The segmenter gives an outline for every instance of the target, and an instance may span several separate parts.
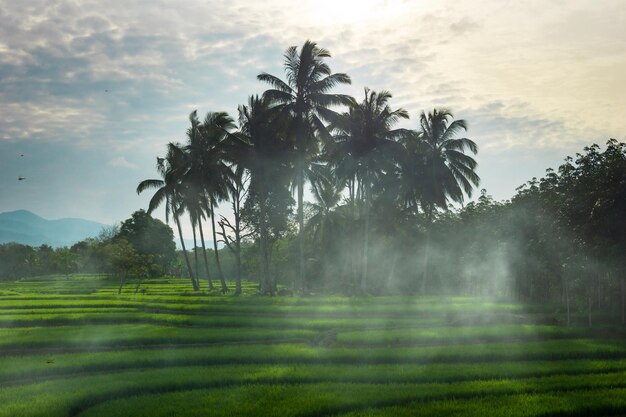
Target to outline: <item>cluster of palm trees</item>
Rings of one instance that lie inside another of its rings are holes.
[[[298,285],[303,292],[308,290],[306,242],[323,245],[338,218],[337,213],[358,220],[359,230],[346,253],[346,265],[350,265],[350,287],[352,292],[367,292],[371,207],[384,205],[390,217],[411,215],[421,216],[431,223],[435,211],[448,208],[450,202],[462,202],[479,182],[475,161],[466,151],[476,154],[478,146],[469,139],[456,136],[467,128],[464,120],[454,120],[450,111],[441,108],[420,116],[420,128],[414,131],[395,127],[400,120],[409,118],[407,110],[390,108],[391,93],[385,91],[375,92],[366,88],[363,102],[331,91],[340,84],[351,84],[350,76],[342,73],[332,73],[326,61],[330,53],[307,40],[301,48],[289,47],[284,56],[285,80],[266,73],[259,74],[258,79],[271,87],[263,95],[250,97],[248,103],[239,107],[239,125],[225,113],[209,113],[201,123],[195,111],[191,115],[186,144],[169,143],[166,157],[156,159],[161,178],[142,181],[137,188],[138,193],[148,188],[157,188],[149,206],[149,213],[165,202],[167,220],[171,215],[177,226],[194,289],[199,289],[198,266],[198,250],[194,251],[196,268],[192,268],[182,237],[180,218],[185,211],[191,220],[195,243],[198,229],[209,287],[213,288],[207,261],[202,221],[211,218],[214,246],[217,242],[215,211],[218,204],[227,199],[240,200],[245,181],[248,206],[256,208],[253,226],[259,246],[262,292],[273,295],[277,285],[270,270],[272,215],[284,201],[284,193],[297,192]],[[314,202],[308,204],[308,222],[305,222],[304,192],[307,181],[311,186]],[[221,270],[217,248],[213,246],[222,291],[228,290]],[[425,290],[428,271],[428,251],[426,251],[421,290]],[[242,223],[238,203],[233,205],[236,226]],[[237,283],[241,276],[241,261],[237,261]],[[238,226],[233,228],[240,249]]]

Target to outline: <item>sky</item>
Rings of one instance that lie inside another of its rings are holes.
[[[266,87],[255,79],[263,71],[282,77],[284,49],[311,39],[333,54],[328,63],[333,71],[350,74],[353,84],[336,90],[362,99],[364,87],[392,92],[391,107],[404,107],[412,117],[402,127],[417,129],[420,112],[443,106],[468,123],[467,136],[479,144],[478,160],[482,187],[500,201],[514,196],[515,188],[593,143],[604,144],[610,137],[625,141],[626,79],[626,0],[535,0],[521,1],[487,0],[265,0],[200,1],[132,0],[83,1],[73,0],[0,0],[0,212],[27,208],[45,218],[79,217],[113,225],[140,208],[147,208],[149,194],[137,196],[134,189],[142,179],[158,177],[154,164],[170,141],[184,141],[189,112],[227,111],[236,118],[236,109],[251,94],[261,94]]]

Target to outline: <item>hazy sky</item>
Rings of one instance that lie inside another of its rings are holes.
[[[354,84],[339,91],[362,98],[364,86],[392,91],[392,107],[406,107],[412,118],[404,127],[416,128],[420,111],[445,106],[469,123],[468,135],[480,145],[478,159],[482,186],[498,199],[511,198],[516,187],[590,143],[603,143],[610,137],[625,139],[626,81],[626,0],[580,1],[575,0],[489,1],[313,0],[143,1],[0,0],[0,212],[25,208],[47,218],[80,217],[111,224],[124,219],[137,209],[147,207],[148,195],[137,196],[134,191],[139,180],[156,177],[155,156],[163,154],[167,141],[183,140],[189,112],[226,111],[236,117],[236,109],[251,93],[262,93],[265,87],[256,81],[256,75],[264,71],[283,77],[282,54],[287,47],[311,39],[332,52],[331,70],[350,74]]]

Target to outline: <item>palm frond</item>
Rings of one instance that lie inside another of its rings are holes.
[[[270,74],[266,73],[262,73],[257,76],[257,80],[267,83],[275,89],[284,93],[292,94],[293,92],[292,88],[287,84],[279,78]]]
[[[158,189],[164,185],[164,181],[159,179],[148,179],[140,182],[136,190],[137,194],[141,193],[147,189],[156,188]]]

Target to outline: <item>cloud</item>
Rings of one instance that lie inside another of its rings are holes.
[[[108,165],[112,167],[114,167],[135,169],[139,168],[134,164],[130,162],[123,156],[119,156],[110,160],[107,164]]]
[[[450,28],[453,33],[458,36],[462,36],[472,31],[479,29],[482,26],[474,20],[471,19],[465,16],[460,19],[450,24]]]
[[[64,179],[73,183],[68,195],[60,179],[49,188],[24,195],[24,184],[0,183],[17,196],[10,204],[23,205],[36,200],[43,208],[75,199],[91,203],[64,207],[82,207],[109,216],[115,203],[115,217],[131,212],[146,201],[131,196],[138,181],[154,176],[154,157],[162,154],[168,141],[184,141],[188,112],[197,108],[201,114],[214,109],[235,113],[237,105],[267,88],[255,80],[262,70],[282,77],[284,48],[312,38],[334,55],[329,64],[334,72],[348,72],[354,83],[339,90],[361,98],[364,86],[393,93],[392,108],[405,107],[412,117],[403,127],[417,128],[419,112],[443,105],[470,123],[469,136],[481,144],[481,155],[498,161],[539,151],[554,157],[537,163],[537,167],[596,139],[623,136],[623,124],[617,112],[625,107],[626,29],[623,0],[605,0],[599,7],[584,0],[511,2],[460,0],[453,3],[409,0],[362,0],[354,11],[332,0],[219,1],[117,0],[82,2],[66,0],[0,0],[0,146],[13,149],[46,149],[37,162],[35,177]],[[16,166],[0,153],[0,177],[13,179]],[[90,181],[98,180],[99,191],[73,171],[77,165],[88,171]],[[38,212],[63,218],[63,213]],[[517,181],[527,174],[522,167]],[[75,216],[100,218],[74,212]],[[119,155],[132,155],[132,162]]]

